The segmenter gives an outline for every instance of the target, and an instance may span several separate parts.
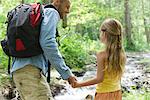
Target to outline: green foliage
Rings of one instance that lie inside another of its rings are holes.
[[[4,21],[6,21],[6,17],[2,14],[0,14],[0,30],[1,28],[0,32],[1,34],[0,35],[0,39],[4,37],[6,32],[6,26]]]
[[[74,0],[76,1],[72,1],[71,9],[70,13],[68,17],[68,28],[64,30],[60,27],[61,39],[62,39],[61,43],[62,45],[60,48],[62,52],[65,57],[65,60],[70,67],[81,67],[88,62],[86,62],[86,59],[90,59],[88,55],[94,54],[99,50],[101,50],[103,46],[102,45],[98,40],[99,36],[99,28],[101,23],[107,18],[114,18],[118,19],[125,27],[124,18],[124,2],[120,0],[117,2],[114,0],[108,1],[110,0]],[[126,50],[139,51],[148,51],[150,46],[146,43],[146,35],[144,34],[144,30],[143,17],[147,17],[149,14],[147,0],[143,0],[144,4],[144,14],[142,11],[142,6],[140,2],[136,2],[136,0],[132,0],[131,2],[130,0],[130,5],[133,5],[131,11],[132,31],[132,37],[134,46],[131,47],[127,45],[127,41],[124,37],[124,46]],[[6,31],[6,24],[3,23],[6,21],[7,12],[9,11],[17,5],[21,4],[21,0],[2,0],[0,4],[0,39],[4,38]],[[1,56],[2,61],[2,65],[6,66],[5,56],[0,52]],[[35,1],[33,0],[23,0],[26,2],[24,3],[30,3]],[[43,0],[36,0],[37,2],[41,2]],[[63,37],[63,36],[67,36],[68,37]]]
[[[9,75],[5,75],[7,74],[0,73],[0,86],[1,86],[5,85],[9,83],[9,79],[10,79]]]
[[[63,30],[60,26],[61,39],[64,40],[60,42],[62,46],[60,48],[65,58],[66,63],[71,67],[83,67],[86,63],[90,63],[89,56],[89,55],[94,54],[99,50],[101,50],[103,46],[102,45],[98,40],[99,36],[99,28],[104,19],[109,18],[115,18],[119,20],[120,20],[124,27],[124,11],[121,9],[124,9],[124,2],[120,1],[116,2],[117,1],[113,0],[109,2],[106,0],[77,0],[76,1],[72,1],[72,4],[70,13],[68,17],[68,29]],[[131,13],[132,14],[132,21],[133,28],[132,29],[132,33],[133,31],[132,37],[134,45],[134,47],[130,48],[129,47],[131,46],[126,45],[126,39],[124,38],[125,42],[124,43],[126,50],[139,51],[147,51],[149,50],[148,45],[146,42],[146,38],[144,34],[144,27],[142,23],[143,23],[143,17],[139,16],[140,15],[138,14],[142,15],[142,10],[139,14],[138,11],[141,9],[141,6],[138,2],[132,1],[131,4],[133,4],[133,8]],[[21,0],[2,0],[0,6],[0,35],[0,39],[4,38],[6,31],[6,24],[4,24],[6,20],[7,12],[9,11],[17,5],[21,3]],[[7,62],[5,57],[2,52],[0,52],[1,54],[0,58],[3,66],[6,66]],[[34,2],[34,0],[25,0],[25,3],[29,3]],[[149,11],[145,9],[146,17]],[[72,35],[68,36],[63,39],[68,33]],[[43,0],[37,0],[37,2],[41,2]],[[139,5],[140,7],[140,8],[135,10]],[[132,12],[137,12],[133,15]],[[149,6],[145,5],[145,8]],[[145,4],[146,0],[144,0]]]
[[[34,0],[24,0],[25,3],[34,3],[35,1],[36,0]],[[36,1],[37,2],[43,3],[42,2],[42,0],[37,0]]]
[[[82,44],[85,44],[82,42],[85,42],[78,39],[82,37],[81,36],[76,34],[73,34],[70,38],[66,38],[62,41],[60,50],[61,50],[62,53],[65,59],[66,64],[70,67],[73,68],[78,68],[78,67],[82,68],[85,64],[87,56],[87,53]]]
[[[2,69],[6,70],[7,68],[8,62],[8,58],[4,53],[2,50],[2,48],[0,48],[0,52],[1,50],[0,55],[0,69]]]
[[[148,93],[142,93],[136,92],[134,93],[124,93],[123,96],[123,100],[150,100],[150,93],[146,92]]]
[[[145,58],[139,62],[145,64],[145,69],[144,67],[145,72],[150,73],[150,58]]]

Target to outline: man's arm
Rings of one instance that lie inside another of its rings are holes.
[[[63,79],[68,79],[68,81],[72,83],[74,79],[73,75],[69,67],[67,66],[66,65],[61,55],[59,50],[58,49],[58,45],[55,38],[56,36],[56,29],[58,21],[60,20],[59,15],[56,10],[51,9],[47,8],[46,10],[45,8],[45,13],[44,18],[41,25],[41,26],[40,43],[42,48],[44,52],[44,54],[48,59],[52,65],[52,67],[53,65],[58,72],[59,72]]]

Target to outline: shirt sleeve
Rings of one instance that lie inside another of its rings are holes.
[[[63,58],[62,57],[58,48],[58,45],[56,41],[56,30],[57,24],[60,18],[59,19],[59,15],[57,11],[50,8],[46,8],[48,9],[45,9],[44,14],[44,18],[41,24],[40,42],[40,44],[44,52],[44,54],[49,61],[50,61],[51,65],[55,67],[55,68],[59,73],[62,77],[64,79],[68,79],[72,74],[70,68],[67,66],[66,65]]]

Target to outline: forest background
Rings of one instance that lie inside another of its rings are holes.
[[[124,48],[126,52],[150,52],[150,1],[148,0],[72,0],[71,9],[69,14],[65,20],[67,22],[67,27],[65,28],[61,27],[65,25],[66,25],[66,23],[60,22],[58,26],[60,35],[60,44],[59,48],[62,54],[65,59],[66,64],[73,70],[79,70],[77,71],[84,69],[85,66],[90,64],[95,63],[95,58],[92,56],[96,54],[96,53],[104,48],[104,46],[99,40],[99,28],[101,23],[107,18],[115,18],[119,20],[123,25],[123,38],[124,36],[123,41]],[[9,11],[17,5],[23,3],[30,3],[36,1],[34,0],[0,0],[0,40],[1,40],[5,37],[7,26],[5,23],[7,16],[7,12]],[[1,46],[0,48],[0,72],[2,73],[7,72],[7,68],[8,58],[3,52]],[[4,77],[1,73],[0,78],[0,84],[2,84],[5,76]],[[49,2],[49,0],[35,0],[38,2],[45,3]],[[147,68],[150,69],[150,66]]]

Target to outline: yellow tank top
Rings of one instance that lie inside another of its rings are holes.
[[[96,88],[96,92],[99,93],[113,92],[121,89],[120,80],[116,77],[112,75],[110,75],[108,71],[104,71],[104,78],[103,82],[102,82],[98,84],[97,84]]]

